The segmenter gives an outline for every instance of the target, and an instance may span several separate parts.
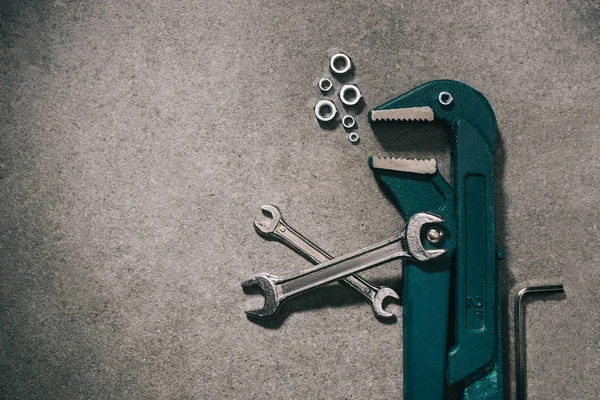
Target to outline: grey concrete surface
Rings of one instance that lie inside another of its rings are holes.
[[[334,2],[262,1],[200,2],[188,1],[8,1],[0,3],[0,397],[7,399],[248,399],[400,399],[402,382],[401,324],[380,324],[360,297],[343,286],[326,287],[290,302],[277,320],[262,325],[248,321],[243,312],[259,300],[242,292],[239,282],[255,272],[289,273],[309,265],[280,244],[263,242],[251,227],[262,203],[279,204],[290,223],[335,255],[385,238],[402,226],[402,219],[375,182],[365,160],[369,154],[439,157],[443,171],[448,172],[447,134],[439,125],[407,125],[400,135],[394,129],[374,135],[365,118],[368,108],[426,81],[441,78],[461,80],[484,92],[496,110],[500,132],[496,164],[497,241],[506,252],[503,282],[509,317],[515,292],[526,284],[565,283],[567,298],[529,303],[527,322],[530,399],[598,399],[600,391],[600,266],[599,245],[600,57],[600,9],[596,1],[406,1]],[[368,106],[357,118],[362,144],[352,147],[340,127],[329,132],[318,127],[310,109],[321,96],[314,84],[327,73],[327,55],[340,48],[356,61],[355,82],[361,87]],[[364,274],[377,282],[400,288],[400,263],[393,263]],[[512,324],[506,331],[508,345],[512,346]]]

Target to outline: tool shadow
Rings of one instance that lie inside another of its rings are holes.
[[[287,300],[282,306],[280,311],[273,318],[267,319],[259,319],[248,317],[249,320],[267,329],[276,329],[280,328],[291,314],[328,308],[341,308],[356,304],[367,305],[365,298],[348,287],[338,283],[334,283],[327,285],[315,288],[305,295]],[[375,285],[388,287],[400,294],[402,283],[399,279],[373,279],[369,281]],[[389,311],[396,313],[394,309],[398,309],[402,304],[398,301],[390,301],[384,304],[384,308]],[[244,287],[244,292],[248,295],[261,295],[260,289],[253,287]],[[381,319],[374,316],[380,322],[386,324],[393,324],[397,322],[397,318]],[[365,311],[372,314],[372,310],[367,307],[363,307]]]
[[[510,260],[510,252],[506,238],[505,222],[507,217],[505,192],[503,186],[504,178],[505,156],[505,149],[501,130],[499,128],[496,140],[496,146],[494,156],[494,175],[495,229],[495,240],[498,248],[504,252],[505,256],[504,260],[500,261],[502,305],[502,322],[503,330],[502,334],[503,354],[504,389],[505,397],[510,398],[508,394],[512,392],[510,374],[514,351],[514,347],[511,347],[510,322],[510,316],[508,311],[512,305],[510,298],[510,289],[515,285],[515,280],[510,268],[508,268]]]

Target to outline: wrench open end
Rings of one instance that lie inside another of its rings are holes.
[[[256,220],[254,224],[255,228],[259,234],[266,235],[270,234],[274,232],[281,219],[281,212],[276,206],[272,205],[263,205],[261,208],[262,212],[265,217],[270,218],[267,220],[257,221]]]
[[[415,259],[422,262],[438,258],[445,254],[448,250],[444,249],[427,249],[423,246],[422,239],[422,233],[425,226],[429,226],[435,224],[441,225],[444,221],[442,218],[430,213],[417,213],[410,218],[406,227],[406,241],[408,253]]]
[[[258,274],[245,281],[240,285],[244,288],[257,287],[261,290],[264,297],[264,303],[263,308],[255,310],[246,311],[246,314],[251,317],[260,318],[270,318],[276,315],[279,309],[280,303],[278,300],[275,288],[275,283],[272,276],[265,274]]]
[[[387,311],[382,307],[386,299],[392,298],[390,299],[400,300],[399,295],[395,291],[390,288],[383,287],[378,290],[373,303],[373,311],[375,315],[379,318],[385,319],[389,319],[396,318],[395,314]]]

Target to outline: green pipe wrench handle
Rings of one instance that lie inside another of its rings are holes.
[[[423,263],[405,261],[403,265],[403,290],[402,295],[403,325],[404,399],[443,399],[445,387],[444,382],[447,348],[448,303],[455,229],[453,207],[453,193],[449,185],[440,174],[436,167],[428,169],[427,173],[420,172],[424,163],[435,163],[435,160],[414,160],[370,158],[369,163],[376,176],[389,191],[396,203],[404,219],[408,219],[411,215],[424,210],[438,215],[444,219],[443,247],[447,249],[446,255],[440,259]]]
[[[442,363],[436,354],[437,371],[444,367],[446,385],[464,384],[463,398],[468,399],[503,399],[500,272],[495,258],[493,191],[493,153],[497,129],[494,112],[482,94],[464,83],[448,80],[439,80],[426,83],[370,111],[370,122],[415,120],[442,121],[451,128],[451,180],[453,196],[445,196],[454,203],[445,207],[454,217],[456,231],[448,233],[457,246],[452,263],[454,277],[454,310],[448,310],[449,298],[445,304],[445,313],[452,312],[450,325],[454,327],[454,341],[448,350],[446,363]],[[416,340],[404,339],[405,369],[404,399],[443,399],[443,395],[420,386],[413,388],[411,380],[428,379],[415,377],[431,362],[419,358],[428,354],[420,348],[430,346],[421,330],[427,325],[413,322],[431,317],[414,309],[404,312],[405,335]],[[430,293],[419,293],[412,301],[429,302],[436,287],[427,289],[429,281],[441,287],[436,270],[420,270],[420,280],[411,286],[415,269],[405,268],[405,290],[414,295],[416,290]],[[427,378],[438,387],[440,377],[437,373]],[[397,201],[405,201],[409,192]],[[440,325],[435,329],[446,329]],[[440,348],[436,341],[435,348]]]

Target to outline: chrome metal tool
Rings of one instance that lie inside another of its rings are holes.
[[[348,276],[390,261],[396,259],[409,259],[416,263],[437,259],[446,253],[446,249],[442,248],[426,247],[422,241],[425,234],[425,227],[436,226],[439,230],[444,230],[443,225],[444,220],[436,215],[429,213],[416,213],[410,218],[402,231],[398,234],[387,240],[358,251],[331,260],[304,271],[296,275],[283,278],[264,273],[255,275],[243,282],[241,287],[257,287],[262,290],[265,300],[263,308],[246,312],[250,317],[265,318],[273,317],[279,310],[281,305],[285,300],[320,286],[339,280]]]
[[[515,299],[515,310],[514,314],[515,326],[515,362],[516,384],[516,400],[525,400],[527,392],[526,377],[525,326],[524,306],[523,299],[528,294],[553,294],[564,293],[564,289],[563,285],[547,285],[545,286],[537,286],[525,287],[519,291]]]
[[[294,250],[315,264],[320,264],[333,259],[333,257],[306,238],[286,223],[279,208],[273,205],[265,205],[261,207],[262,212],[270,217],[267,221],[255,221],[255,228],[260,235],[267,238],[278,240]],[[371,304],[373,312],[377,318],[388,319],[395,318],[394,314],[385,310],[383,305],[386,300],[393,299],[400,300],[399,295],[392,288],[375,286],[358,275],[351,275],[341,280],[341,281],[357,291],[367,299]]]

